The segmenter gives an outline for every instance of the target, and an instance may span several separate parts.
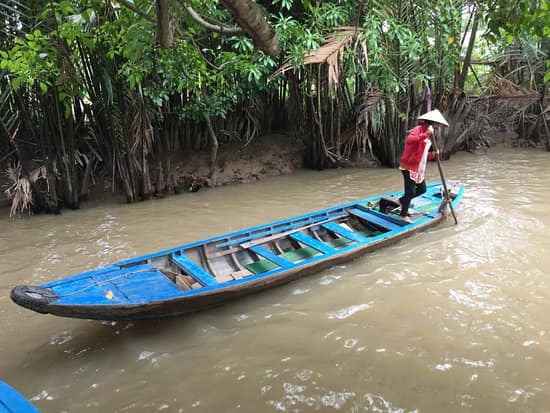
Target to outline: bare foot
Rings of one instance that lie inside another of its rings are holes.
[[[400,216],[400,219],[405,222],[410,223],[412,223],[411,219],[407,216]]]

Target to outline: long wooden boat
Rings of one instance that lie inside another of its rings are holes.
[[[33,405],[22,395],[16,390],[12,387],[5,383],[0,380],[0,413],[40,413],[38,409]]]
[[[442,185],[437,183],[428,186],[425,194],[413,200],[414,215],[411,224],[401,220],[395,212],[396,200],[402,193],[398,192],[385,194],[258,226],[119,262],[112,265],[37,286],[16,286],[11,293],[12,300],[19,305],[38,312],[67,317],[108,320],[145,319],[172,316],[205,308],[296,279],[304,275],[343,262],[398,241],[412,234],[437,224],[444,219],[448,205],[442,208]],[[459,183],[449,186],[453,207],[461,200],[464,189]]]

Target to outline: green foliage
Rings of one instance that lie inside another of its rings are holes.
[[[550,49],[542,50],[550,40],[550,3],[546,0],[520,0],[512,2],[504,0],[495,1],[481,1],[479,4],[484,16],[487,30],[485,36],[490,42],[496,45],[502,50],[514,43],[522,43],[534,41],[537,43],[537,48],[546,55],[541,58],[537,58],[538,63],[531,61],[529,65],[539,66],[539,62],[547,68],[538,69],[543,75],[543,82],[548,82],[550,78]]]
[[[324,42],[325,34],[329,33],[337,27],[347,24],[352,11],[349,4],[336,4],[328,2],[323,2],[314,5],[309,2],[301,1],[300,7],[307,7],[307,14],[303,16],[301,21],[294,17],[293,13],[283,14],[283,11],[277,15],[272,17],[274,21],[274,26],[285,54],[285,58],[293,67],[299,67],[303,62],[305,56],[310,52],[318,48]],[[292,2],[288,2],[284,4],[295,4]]]
[[[376,86],[390,96],[396,93],[406,91],[410,84],[426,85],[431,81],[446,84],[452,81],[454,69],[458,63],[459,51],[457,38],[460,34],[459,28],[460,20],[460,2],[442,4],[436,1],[426,1],[420,2],[402,1],[384,2],[375,0],[368,2],[365,9],[370,10],[365,16],[362,27],[364,31],[363,41],[366,45],[369,57],[367,78],[372,80]]]
[[[284,54],[276,60],[257,50],[248,35],[226,36],[210,32],[191,19],[176,2],[172,2],[170,12],[176,26],[174,47],[161,50],[156,41],[155,11],[150,0],[135,0],[131,3],[143,12],[150,14],[150,20],[118,3],[101,0],[59,0],[43,2],[43,8],[25,18],[3,17],[3,22],[17,22],[11,29],[1,28],[0,70],[8,70],[11,88],[27,90],[64,105],[62,112],[69,117],[80,101],[93,107],[102,104],[123,106],[125,96],[135,94],[144,97],[145,108],[160,120],[167,107],[181,119],[202,121],[206,115],[225,118],[238,106],[258,97],[274,93],[282,83],[268,81],[271,74],[284,62],[300,69],[306,56],[320,47],[328,36],[341,26],[355,26],[363,32],[358,48],[347,52],[346,80],[348,84],[382,92],[388,100],[402,103],[398,117],[403,118],[406,99],[411,91],[423,91],[428,84],[442,96],[450,89],[460,64],[460,42],[465,2],[461,0],[357,0],[335,1],[287,0],[257,0],[274,27]],[[489,52],[492,46],[510,52],[509,45],[524,40],[521,46],[529,67],[521,76],[536,78],[544,65],[549,65],[538,40],[547,39],[550,33],[548,2],[543,0],[510,2],[504,0],[476,2],[482,12],[488,33],[483,43]],[[236,22],[217,0],[189,0],[190,5],[208,21],[233,26]],[[21,2],[15,9],[1,8],[2,12],[14,14],[20,10],[28,11]],[[364,44],[368,57],[362,56]],[[181,104],[170,105],[174,99]],[[549,71],[544,79],[550,80]]]
[[[2,65],[12,73],[14,86],[38,84],[44,93],[51,88],[60,86],[58,80],[71,65],[77,71],[64,80],[63,91],[67,101],[76,96],[84,97],[89,95],[79,79],[81,45],[93,52],[98,47],[105,52],[103,58],[108,59],[117,70],[116,77],[131,90],[141,90],[153,107],[161,108],[174,94],[186,94],[188,108],[183,109],[182,116],[197,119],[202,114],[225,116],[236,103],[268,90],[271,86],[266,80],[279,63],[255,50],[251,40],[245,36],[224,37],[207,32],[190,20],[172,50],[161,50],[155,44],[155,26],[125,8],[105,9],[105,4],[98,0],[88,0],[77,3],[67,0],[50,3],[43,11],[41,17],[45,20],[54,16],[56,24],[47,31],[31,33],[2,55]],[[367,12],[361,24],[369,56],[368,76],[380,89],[390,93],[404,92],[410,83],[426,84],[430,79],[451,77],[458,55],[455,39],[459,36],[455,22],[460,21],[459,8],[456,2],[451,6],[434,1],[419,2],[371,0],[366,2],[318,2],[290,0],[273,0],[270,4],[281,12],[270,16],[285,54],[284,59],[297,67],[303,62],[304,57],[322,44],[326,34],[356,18],[359,5]],[[213,21],[224,23],[231,22],[231,17],[213,0],[202,1],[194,0],[190,4]],[[432,39],[446,39],[435,46]],[[367,68],[358,66],[365,76]]]
[[[56,50],[49,37],[44,35],[38,29],[33,32],[26,35],[24,40],[19,38],[15,39],[13,48],[8,51],[0,51],[0,55],[2,59],[0,62],[0,69],[6,69],[14,76],[11,84],[14,90],[18,90],[23,85],[31,85],[38,84],[43,91],[55,83],[55,79],[59,77],[59,72],[56,60]]]
[[[487,35],[493,42],[509,33],[514,37],[522,36],[526,34],[532,37],[536,37],[541,38],[550,36],[550,5],[548,1],[544,0],[517,0],[513,2],[505,0],[499,0],[495,1],[482,1],[478,3],[485,13],[488,31]]]
[[[2,59],[0,67],[9,70],[12,88],[17,91],[21,86],[36,87],[45,95],[50,89],[56,89],[59,97],[65,106],[65,111],[70,110],[71,101],[75,97],[85,97],[85,91],[81,86],[78,71],[80,63],[79,55],[74,52],[78,41],[93,50],[95,43],[89,28],[95,17],[95,11],[83,3],[81,11],[77,11],[71,2],[67,1],[52,2],[40,13],[40,19],[54,23],[49,27],[44,24],[42,30],[38,29],[26,34],[23,38],[16,38],[10,51],[2,51]]]
[[[47,3],[39,16],[46,24],[16,40],[10,49],[1,51],[0,69],[8,69],[15,90],[23,85],[37,87],[44,93],[53,88],[59,88],[64,102],[70,102],[72,98],[90,96],[81,79],[81,46],[93,53],[98,46],[117,71],[114,75],[131,90],[142,90],[153,107],[161,107],[175,94],[186,93],[191,110],[185,109],[181,116],[196,118],[201,113],[225,116],[236,103],[268,90],[267,78],[279,63],[255,50],[252,41],[246,36],[224,37],[207,32],[173,7],[173,13],[180,16],[184,26],[173,49],[160,51],[155,44],[155,26],[124,7],[106,5],[102,0],[60,0]],[[358,22],[364,33],[363,37],[368,53],[368,65],[354,67],[366,78],[386,93],[404,92],[410,84],[425,85],[431,82],[449,83],[459,62],[459,47],[462,1],[450,0],[443,2],[432,0],[409,1],[381,0],[330,2],[314,2],[307,0],[272,0],[261,2],[271,10],[279,10],[270,16],[284,51],[284,59],[297,68],[309,52],[318,48],[327,34],[337,27]],[[478,4],[485,12],[489,40],[503,39],[509,43],[519,34],[528,31],[534,36],[548,36],[550,28],[546,21],[549,10],[548,2],[523,0],[512,3],[499,0]],[[208,19],[225,24],[234,24],[231,16],[214,0],[191,0],[190,4]],[[136,1],[135,6],[145,11],[149,3]]]
[[[274,0],[273,3],[273,4],[278,5],[280,5],[281,10],[289,10],[291,9],[293,4],[293,0]]]

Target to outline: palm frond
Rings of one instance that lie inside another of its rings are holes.
[[[23,2],[16,0],[5,0],[0,3],[0,45],[4,46],[14,38],[22,33],[27,32],[30,26],[29,25],[27,16],[30,11],[29,7]]]
[[[339,82],[340,76],[340,63],[346,49],[350,48],[354,41],[359,38],[363,33],[356,28],[344,26],[339,28],[333,33],[326,37],[325,42],[322,46],[305,56],[303,64],[304,66],[316,64],[328,64],[328,80],[329,90],[334,91]],[[273,77],[292,69],[292,65],[286,64],[278,69],[272,76]],[[365,47],[361,49],[364,54],[367,61],[366,51]]]
[[[18,124],[18,114],[13,105],[11,89],[7,81],[5,81],[7,74],[3,71],[0,75],[4,81],[0,81],[0,141],[3,141],[9,144],[14,138]]]
[[[29,9],[24,2],[16,0],[5,0],[0,3],[0,50],[10,50],[16,37],[20,35],[24,29],[28,26],[26,22]],[[12,144],[19,126],[19,112],[14,102],[13,92],[10,84],[8,71],[4,69],[0,73],[0,147],[6,146],[10,147]]]

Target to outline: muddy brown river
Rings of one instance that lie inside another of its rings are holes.
[[[0,378],[18,389],[43,412],[238,412],[249,413],[292,412],[499,412],[550,412],[550,166],[550,153],[536,150],[495,150],[485,154],[458,154],[442,164],[447,178],[465,182],[466,194],[457,210],[458,226],[451,221],[353,261],[306,277],[292,283],[203,312],[170,319],[144,322],[102,322],[59,318],[34,313],[12,304],[8,294],[15,284],[37,284],[149,252],[401,188],[401,174],[395,169],[370,169],[307,171],[254,183],[208,190],[132,205],[114,203],[88,204],[78,211],[65,211],[62,215],[9,219],[6,210],[0,211]],[[429,164],[428,181],[438,180],[436,164]]]

